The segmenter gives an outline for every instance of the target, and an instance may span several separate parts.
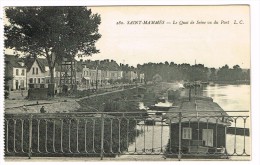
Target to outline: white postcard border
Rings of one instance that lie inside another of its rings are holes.
[[[3,45],[3,6],[38,6],[42,5],[49,6],[61,6],[65,5],[74,6],[88,5],[86,6],[111,5],[217,5],[240,4],[246,4],[250,5],[251,9],[251,90],[252,128],[252,161],[225,161],[198,162],[200,161],[185,162],[185,164],[190,163],[197,165],[197,164],[206,163],[217,164],[221,163],[236,164],[248,164],[252,165],[260,163],[260,154],[259,150],[260,146],[259,140],[260,138],[259,133],[260,119],[259,121],[260,113],[260,100],[259,102],[260,94],[260,59],[259,40],[260,18],[259,20],[260,12],[260,5],[259,1],[255,0],[209,0],[205,1],[193,0],[186,1],[186,0],[181,1],[173,0],[169,1],[165,0],[155,1],[148,0],[140,1],[107,1],[103,0],[97,1],[80,1],[58,0],[54,1],[49,0],[45,1],[27,0],[18,1],[16,0],[1,0],[1,7],[0,11],[1,17],[1,28],[0,33],[1,37],[0,46],[1,53],[4,50]],[[21,165],[26,164],[35,164],[35,162],[5,162],[3,154],[4,148],[3,137],[3,124],[0,124],[0,131],[1,129],[0,137],[1,141],[0,146],[0,164],[17,164]],[[2,113],[0,113],[0,122],[4,124],[3,114],[4,110],[3,87],[3,78],[0,81],[1,87],[0,85],[1,100],[0,109]],[[2,54],[2,58],[0,58],[0,66],[4,67],[3,56],[3,52]],[[102,162],[91,162],[92,164],[101,163],[107,163],[109,162]],[[3,77],[4,73],[2,67],[0,74]],[[64,164],[76,163],[74,162],[61,162]],[[121,163],[123,162],[110,162],[108,164]],[[57,164],[57,162],[48,162],[48,164]],[[162,163],[180,163],[178,162],[167,162]],[[142,163],[148,164],[148,162],[136,162],[144,164]],[[159,163],[157,162],[149,162],[149,164]],[[82,162],[79,164],[88,163],[88,162]]]

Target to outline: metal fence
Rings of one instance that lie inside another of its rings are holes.
[[[220,112],[206,111],[198,111],[194,114],[185,111],[179,112],[166,112],[155,111],[151,112],[102,112],[78,113],[18,114],[5,114],[5,156],[28,156],[30,159],[33,155],[37,157],[52,156],[56,157],[71,156],[101,157],[115,157],[118,155],[162,155],[166,157],[179,159],[190,158],[215,158],[213,159],[230,158],[236,156],[245,156],[250,158],[250,117],[248,111],[226,111],[228,114]]]

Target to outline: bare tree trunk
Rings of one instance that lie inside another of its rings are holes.
[[[55,95],[55,84],[54,71],[54,67],[53,66],[48,68],[51,70],[49,70],[50,72],[50,84],[48,84],[48,86],[49,96],[52,97]]]
[[[54,72],[54,67],[52,65],[50,68],[49,66],[50,72],[50,83],[55,83]]]
[[[50,83],[55,83],[54,76],[55,61],[56,59],[54,58],[56,58],[55,54],[51,54],[53,53],[49,54],[49,52],[47,48],[45,50],[47,62],[48,62],[49,72],[50,70]]]
[[[50,84],[48,84],[48,90],[49,96],[53,97],[55,93],[55,81],[54,74],[55,60],[55,56],[51,54],[49,54],[47,48],[46,51],[46,57],[48,64],[50,75]]]

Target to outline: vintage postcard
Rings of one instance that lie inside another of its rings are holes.
[[[6,162],[21,161],[129,161],[177,161],[181,160],[204,161],[252,161],[252,115],[251,95],[252,73],[251,27],[252,23],[251,15],[252,9],[249,4],[213,5],[141,5],[129,6],[125,5],[51,6],[3,6],[4,47],[3,58],[4,70],[3,89],[3,157]]]

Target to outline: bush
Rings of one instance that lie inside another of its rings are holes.
[[[72,115],[66,115],[67,117],[61,114],[56,114],[61,116],[60,118],[52,119],[47,116],[44,119],[36,115],[32,120],[32,149],[33,155],[42,156],[89,156],[93,157],[100,156],[101,148],[101,117],[85,116],[83,113],[79,119]],[[105,155],[114,157],[118,154],[127,150],[128,146],[134,141],[135,137],[139,135],[139,132],[135,129],[137,122],[133,119],[126,120],[124,117],[119,117],[107,116],[104,120],[104,149]],[[5,123],[5,135],[9,134],[8,135],[8,144],[6,136],[5,137],[5,147],[10,153],[5,152],[5,155],[12,156],[22,156],[29,152],[29,118],[24,115],[22,118],[26,120],[23,121],[19,119],[13,120],[9,117],[8,125]],[[14,132],[14,123],[16,127],[15,135]],[[12,152],[14,149],[14,145],[17,152]],[[14,138],[15,140],[15,146],[14,143]]]
[[[5,89],[4,94],[5,99],[9,98],[10,93],[8,93],[10,92],[6,90]]]

